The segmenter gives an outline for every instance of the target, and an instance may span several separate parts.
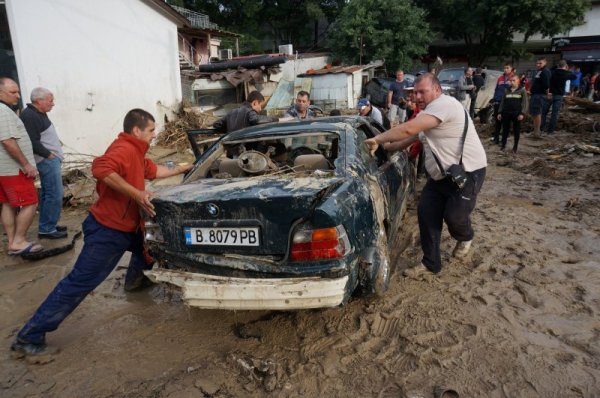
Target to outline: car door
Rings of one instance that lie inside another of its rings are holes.
[[[367,138],[371,138],[382,131],[370,124],[364,123],[357,128],[357,144],[363,161],[369,172],[369,185],[373,193],[379,195],[383,200],[383,205],[384,218],[388,220],[400,211],[397,192],[404,188],[402,184],[402,174],[396,162],[397,157],[402,155],[393,154],[390,157],[387,152],[380,147],[377,151],[374,157],[371,157],[364,142]]]

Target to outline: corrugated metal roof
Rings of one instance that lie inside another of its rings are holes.
[[[358,71],[369,69],[381,66],[384,62],[374,62],[374,63],[363,65],[339,66],[307,71],[306,73],[300,74],[297,76],[302,77],[308,77],[318,75],[336,74],[340,73],[351,74]]]

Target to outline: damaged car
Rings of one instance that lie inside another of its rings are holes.
[[[280,310],[331,307],[346,303],[355,291],[379,295],[386,291],[392,270],[390,251],[397,236],[408,201],[414,191],[415,167],[405,151],[388,153],[381,149],[372,158],[363,141],[383,131],[382,127],[369,119],[358,116],[340,116],[282,123],[273,123],[246,128],[220,137],[203,152],[198,151],[196,164],[181,184],[163,189],[152,199],[157,216],[145,222],[145,235],[149,250],[156,261],[154,268],[145,272],[154,282],[164,282],[181,287],[184,303],[194,307],[226,309],[273,309]]]
[[[476,98],[475,109],[475,113],[483,123],[492,123],[493,107],[492,101],[498,77],[503,73],[502,71],[486,69],[484,84],[479,91]],[[458,87],[460,77],[464,75],[464,68],[447,68],[441,70],[437,76],[441,84],[443,93],[454,97],[458,97]]]

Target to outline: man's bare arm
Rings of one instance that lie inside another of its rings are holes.
[[[418,135],[413,135],[399,141],[393,142],[388,142],[384,144],[383,145],[384,149],[389,152],[399,151],[405,149],[415,142],[418,141]]]
[[[442,122],[432,115],[422,114],[417,117],[405,123],[403,123],[385,132],[365,141],[365,142],[372,156],[379,146],[387,142],[393,143],[415,135],[422,131],[428,130],[437,126]]]
[[[161,165],[157,165],[157,169],[156,178],[163,178],[168,177],[186,172],[190,170],[193,166],[193,164],[181,164],[171,168]]]
[[[22,167],[25,172],[25,175],[30,178],[34,178],[39,174],[35,166],[31,165],[21,150],[15,138],[10,138],[5,140],[1,141],[4,148],[15,161]]]

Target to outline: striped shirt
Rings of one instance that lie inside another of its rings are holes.
[[[35,165],[31,141],[23,123],[13,110],[9,108],[6,104],[0,102],[0,142],[13,138],[15,139],[18,145],[30,164]],[[0,176],[13,176],[18,175],[21,168],[20,164],[7,152],[3,145],[0,145]]]

